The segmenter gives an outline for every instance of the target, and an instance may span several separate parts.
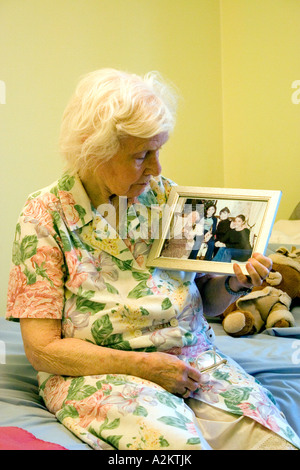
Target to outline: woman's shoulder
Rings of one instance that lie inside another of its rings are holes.
[[[54,203],[58,201],[57,192],[58,184],[58,180],[50,185],[47,186],[33,192],[28,195],[24,205],[23,210],[29,207],[38,205],[42,206],[46,209]]]
[[[43,223],[51,217],[56,224],[62,219],[72,229],[80,227],[92,219],[91,212],[91,203],[86,193],[78,176],[65,173],[58,180],[47,186],[29,195],[20,216],[26,217],[26,221],[33,220]]]

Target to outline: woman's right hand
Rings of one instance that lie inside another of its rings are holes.
[[[193,391],[194,392],[198,387],[201,374],[198,370],[178,358],[174,355],[162,352],[153,352],[151,353],[147,353],[147,357],[144,366],[144,371],[141,371],[141,375],[145,378],[161,386],[171,393],[179,395],[187,399]]]

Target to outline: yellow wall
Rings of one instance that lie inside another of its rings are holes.
[[[155,68],[179,87],[183,98],[180,102],[177,128],[162,154],[163,173],[183,185],[279,189],[284,190],[278,216],[287,219],[299,199],[299,139],[300,105],[292,103],[292,83],[299,78],[300,0],[0,0],[0,122],[1,192],[2,246],[0,264],[1,293],[0,300],[0,315],[4,315],[7,282],[12,240],[17,216],[28,193],[50,183],[58,177],[62,169],[62,163],[57,151],[57,140],[62,112],[80,76],[85,73],[103,67],[115,67],[141,74]]]
[[[291,87],[294,81],[300,80],[300,0],[223,0],[221,4],[222,38],[223,105],[224,155],[224,187],[233,187],[279,189],[283,192],[277,218],[288,218],[300,199],[300,103],[300,93]]]

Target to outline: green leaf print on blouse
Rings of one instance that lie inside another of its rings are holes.
[[[79,416],[79,414],[75,407],[72,405],[65,405],[57,414],[56,416],[58,420],[62,423],[65,418],[78,418]]]
[[[103,422],[100,427],[98,432],[91,426],[90,425],[88,429],[90,433],[106,442],[107,442],[117,449],[119,448],[119,443],[120,439],[124,436],[120,435],[108,435],[106,431],[112,430],[117,428],[120,424],[120,418],[117,418],[110,422],[108,418],[105,418],[104,422]]]
[[[97,391],[96,387],[89,385],[88,384],[84,385],[84,381],[85,381],[84,377],[77,377],[79,378],[74,378],[71,382],[71,383],[66,400],[66,401],[75,400],[83,400]]]
[[[104,309],[106,304],[104,303],[95,302],[83,297],[78,296],[76,299],[76,310],[83,313],[89,313],[93,315]]]
[[[60,178],[58,182],[58,186],[59,190],[66,191],[70,191],[74,185],[75,183],[75,177],[67,174],[66,174]]]
[[[253,389],[249,387],[234,387],[234,386],[225,391],[226,392],[221,392],[220,394],[224,399],[224,401],[228,409],[233,410],[235,413],[243,415],[243,412],[238,405],[242,402],[248,400],[251,392],[253,391]]]
[[[95,321],[92,326],[91,331],[93,337],[97,345],[106,346],[115,349],[131,350],[132,349],[129,342],[123,339],[123,334],[112,334],[113,330],[114,329],[107,313],[100,318]]]
[[[166,391],[158,391],[160,392],[156,392],[155,396],[161,404],[165,405],[171,408],[175,409],[182,404],[182,399],[173,395]]]
[[[15,239],[13,246],[12,260],[15,265],[19,265],[25,262],[25,260],[31,258],[35,254],[37,250],[38,240],[36,235],[29,235],[24,237],[20,244],[19,240]],[[20,233],[17,229],[16,236]]]
[[[174,416],[163,416],[157,419],[167,425],[188,431],[195,427],[194,423],[188,418],[182,414],[176,411],[175,410],[176,417]],[[196,437],[190,438],[187,440],[187,444],[194,445],[196,445],[200,443],[200,438],[195,436]],[[195,432],[196,434],[196,429]]]
[[[132,298],[139,299],[139,298],[151,295],[154,295],[150,288],[147,286],[147,282],[148,281],[144,280],[140,282],[128,293],[128,298]]]
[[[132,268],[132,266],[133,260],[126,260],[124,261],[113,256],[112,255],[112,260],[117,266],[121,271],[131,270]]]
[[[79,204],[75,204],[74,207],[76,210],[82,223],[84,224],[85,221],[84,218],[86,214],[86,212],[84,208],[80,205]]]
[[[22,239],[21,243],[19,242],[20,232],[20,225],[18,224],[17,226],[15,240],[13,244],[12,257],[12,262],[17,266],[24,264],[24,274],[27,279],[27,284],[31,285],[36,282],[36,274],[31,272],[27,267],[25,263],[26,260],[29,259],[37,253],[38,240],[36,235],[30,235],[26,236]]]
[[[166,310],[170,308],[171,306],[172,308],[172,304],[169,298],[168,297],[164,299],[162,303],[162,310]]]

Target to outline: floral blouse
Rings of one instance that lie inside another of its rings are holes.
[[[198,354],[212,349],[214,335],[203,315],[201,296],[195,282],[195,273],[164,270],[146,267],[147,255],[152,243],[151,235],[139,237],[139,224],[145,215],[145,206],[150,219],[153,209],[160,215],[169,195],[173,182],[163,177],[152,178],[148,189],[138,197],[137,202],[127,207],[126,237],[120,236],[112,225],[92,205],[79,178],[66,173],[57,182],[29,196],[18,220],[13,247],[7,306],[7,320],[17,320],[24,318],[43,318],[62,319],[62,337],[73,337],[111,348],[140,351],[163,351],[174,354],[194,365]],[[300,441],[277,408],[269,392],[229,357],[226,363],[215,369],[202,373],[199,387],[193,397],[221,409],[252,418],[300,448]],[[94,417],[94,421],[88,420],[77,403],[95,400],[96,396],[116,407],[116,396],[124,396],[129,379],[122,376],[101,376],[91,384],[91,378],[79,378],[60,379],[44,373],[39,375],[41,392],[49,409],[54,412],[64,425],[80,436],[86,434],[86,441],[104,438],[99,429],[122,428],[123,407],[113,424],[108,424],[108,414]],[[160,393],[160,398],[156,400],[159,405],[166,404],[165,394],[173,405],[168,408],[173,414],[171,418],[156,418],[167,427],[163,438],[158,438],[158,446],[171,441],[168,430],[183,426],[185,411],[180,412],[179,401],[184,406],[183,400],[173,396],[158,386],[141,381],[154,393]],[[127,428],[126,440],[120,430],[117,441],[107,437],[103,440],[118,449],[123,442],[123,448],[138,448],[135,430],[130,439]],[[145,417],[150,404],[149,400],[130,408],[131,413],[140,419]],[[188,435],[186,447],[198,445],[203,448],[202,438]],[[51,408],[62,382],[65,392],[58,407]],[[136,388],[141,379],[131,377],[130,386]],[[139,388],[139,401],[144,395]]]

